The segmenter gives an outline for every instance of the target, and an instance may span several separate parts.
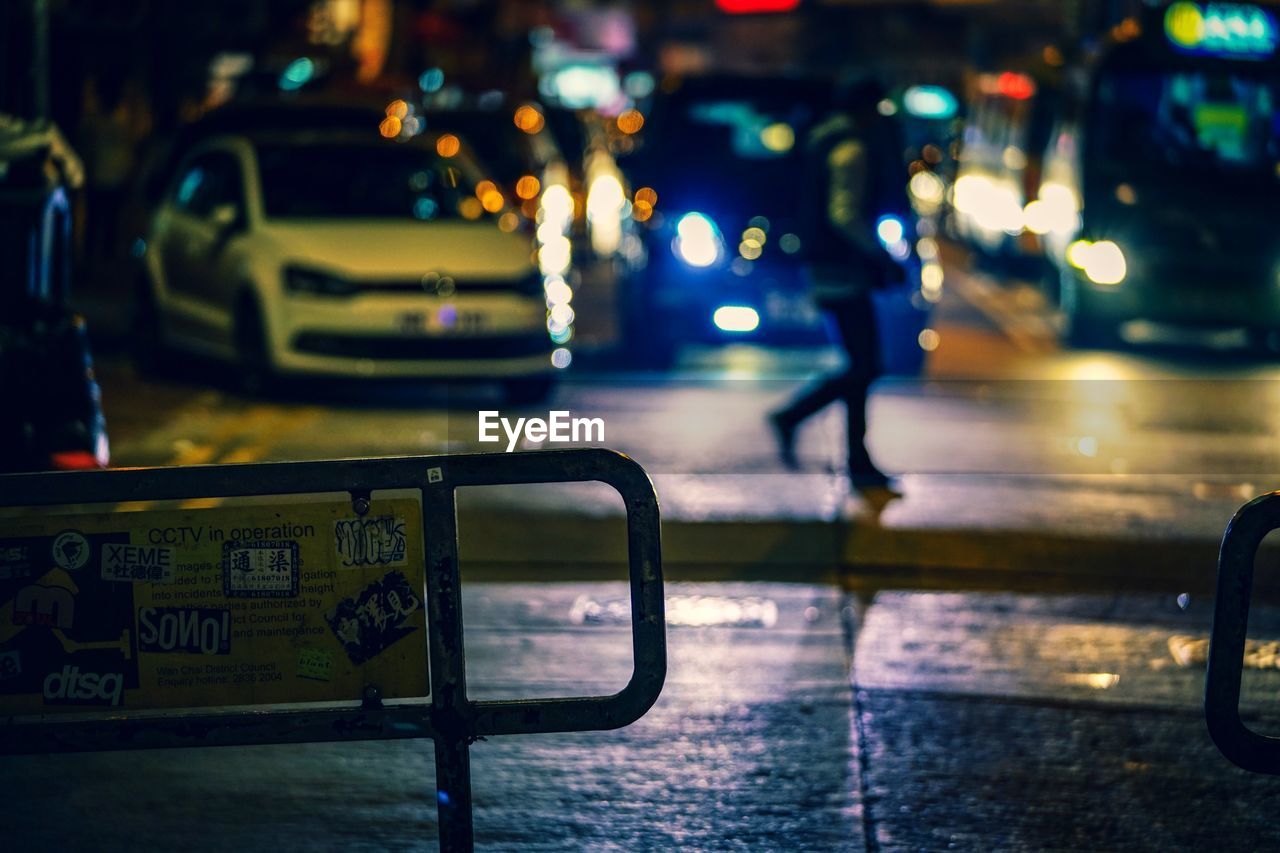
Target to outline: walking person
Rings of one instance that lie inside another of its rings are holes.
[[[830,115],[812,130],[806,148],[802,206],[804,273],[814,299],[832,325],[847,358],[844,369],[819,381],[783,408],[768,415],[785,465],[796,468],[795,435],[802,422],[834,401],[843,400],[847,410],[848,472],[854,490],[889,489],[891,479],[874,465],[865,445],[867,397],[870,387],[881,371],[880,336],[871,292],[904,281],[904,270],[877,238],[876,221],[883,215],[895,215],[906,221],[909,205],[898,128],[877,110],[886,93],[875,80],[866,79],[840,89]]]

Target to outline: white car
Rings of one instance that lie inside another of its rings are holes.
[[[455,139],[423,134],[407,142],[381,140],[375,133],[288,131],[222,135],[200,142],[182,159],[156,211],[143,251],[135,315],[135,344],[144,363],[177,348],[236,364],[252,391],[281,374],[505,380],[512,396],[534,399],[550,391],[552,374],[568,353],[555,353],[549,334],[546,296],[531,238]]]

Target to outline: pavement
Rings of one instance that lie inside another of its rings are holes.
[[[1204,663],[1173,651],[1208,634],[1209,600],[1152,594],[1031,596],[1002,593],[880,593],[869,604],[829,586],[741,582],[669,585],[669,677],[659,703],[642,719],[621,731],[493,738],[472,746],[476,841],[482,850],[1186,850],[1280,849],[1280,827],[1272,810],[1280,780],[1235,769],[1209,743],[1199,705]],[[429,742],[397,741],[0,758],[0,773],[13,783],[0,803],[0,824],[22,850],[427,850],[436,848],[434,769]],[[513,698],[604,693],[622,686],[630,666],[624,583],[470,583],[463,591],[471,697]],[[1280,732],[1280,673],[1271,660],[1246,671],[1244,713],[1260,732]],[[1258,607],[1251,629],[1257,638],[1280,638],[1280,609]]]
[[[781,469],[762,418],[831,354],[799,353],[761,381],[755,351],[738,351],[677,377],[588,376],[566,384],[554,405],[608,416],[608,445],[630,453],[650,471],[663,505],[670,673],[660,702],[636,724],[615,732],[489,739],[472,747],[477,839],[482,849],[1091,850],[1280,850],[1280,830],[1270,812],[1280,781],[1233,768],[1209,742],[1200,705],[1217,541],[1236,507],[1280,481],[1270,374],[1173,375],[1139,357],[1058,353],[1027,327],[1018,374],[973,378],[962,358],[936,363],[925,380],[881,382],[872,403],[872,452],[902,479],[903,497],[876,507],[849,493],[839,473],[841,418],[829,411],[804,429],[800,473]],[[0,825],[26,849],[413,850],[436,847],[434,772],[429,744],[411,741],[0,758],[0,774],[20,782],[0,803]],[[623,507],[604,485],[467,489],[458,498],[471,698],[591,695],[618,689],[628,673]],[[248,401],[216,386],[195,393],[185,379],[143,383],[109,354],[101,363],[118,464],[193,464],[481,450],[468,409],[391,391],[347,398]],[[1260,655],[1245,673],[1242,709],[1255,730],[1280,733],[1280,674],[1274,656]],[[1280,610],[1255,603],[1250,636],[1263,642],[1280,638]],[[1263,596],[1275,589],[1267,555],[1256,587]],[[942,335],[972,354],[975,344],[958,328]]]

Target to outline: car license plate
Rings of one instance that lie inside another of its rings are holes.
[[[451,324],[447,322],[443,310],[437,314],[437,319],[443,331],[459,334],[475,334],[488,330],[488,318],[484,313],[476,311],[457,311],[453,316]]]
[[[396,327],[400,333],[406,336],[415,336],[431,334],[456,334],[465,335],[476,334],[487,330],[489,325],[488,318],[482,311],[459,311],[448,305],[435,311],[425,311],[405,312],[399,315],[396,322]]]

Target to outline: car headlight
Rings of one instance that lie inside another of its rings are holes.
[[[1013,235],[1019,234],[1023,228],[1023,209],[1018,188],[1009,181],[998,181],[984,175],[965,175],[958,178],[953,188],[953,204],[958,211],[973,219],[982,230],[993,232],[1001,231]]]
[[[622,212],[626,203],[626,196],[620,181],[613,174],[603,174],[593,178],[588,191],[585,205],[593,249],[600,255],[611,255],[619,249],[622,236],[621,232]]]
[[[1027,229],[1038,235],[1053,233],[1066,236],[1079,228],[1080,219],[1079,215],[1080,203],[1078,196],[1070,187],[1056,182],[1046,182],[1039,188],[1038,197],[1027,204],[1023,212]]]
[[[876,225],[877,236],[882,245],[896,261],[902,262],[908,259],[910,255],[910,245],[907,239],[906,225],[900,217],[891,214],[887,214],[878,218]]]
[[[747,333],[756,330],[760,324],[759,313],[751,306],[725,305],[716,309],[713,313],[713,323],[720,329],[726,332]]]
[[[1109,240],[1094,242],[1083,240],[1078,240],[1070,244],[1067,250],[1067,259],[1070,264],[1083,272],[1094,284],[1115,285],[1122,283],[1127,274],[1127,264],[1123,252],[1117,244]]]
[[[328,297],[346,297],[352,295],[358,290],[353,283],[337,276],[315,270],[289,266],[285,271],[284,277],[286,289],[289,293]]]
[[[573,251],[571,242],[567,236],[553,236],[537,249],[537,259],[540,271],[544,275],[564,275],[568,273],[572,265]]]
[[[686,214],[678,221],[676,229],[677,233],[672,245],[673,252],[690,266],[704,268],[715,264],[724,254],[724,241],[718,228],[712,219],[704,214],[697,212],[691,212]]]
[[[573,221],[575,202],[568,188],[559,183],[552,183],[548,181],[544,187],[539,199],[539,222],[548,229],[547,238],[543,237],[542,228],[539,228],[539,238],[544,243],[553,235],[563,235],[568,233]]]

